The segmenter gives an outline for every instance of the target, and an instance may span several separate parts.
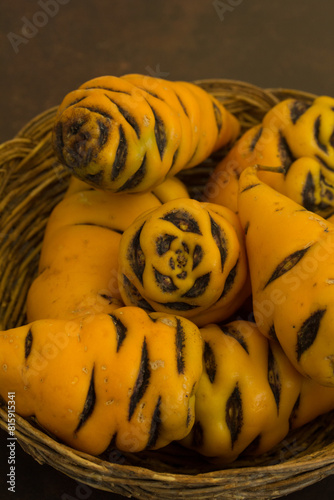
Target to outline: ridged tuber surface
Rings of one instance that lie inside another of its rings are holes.
[[[133,74],[120,77],[104,76],[88,81],[75,90],[66,95],[59,107],[55,122],[53,136],[53,147],[59,161],[69,169],[75,176],[96,187],[117,192],[140,192],[149,190],[159,184],[168,176],[174,175],[183,169],[190,168],[200,163],[218,149],[236,139],[240,129],[239,121],[216,99],[197,85],[186,82],[173,82],[148,76]]]

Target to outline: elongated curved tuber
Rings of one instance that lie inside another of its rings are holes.
[[[162,182],[168,176],[174,175],[181,170],[198,164],[224,145],[235,140],[240,128],[238,120],[216,99],[197,85],[185,82],[174,82],[142,75],[124,75],[123,77],[103,76],[89,81],[67,95],[59,107],[55,122],[53,136],[53,147],[59,161],[69,169],[75,176],[96,187],[117,192],[139,192],[151,189]]]

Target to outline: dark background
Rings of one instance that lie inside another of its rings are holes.
[[[334,6],[332,0],[283,0],[277,1],[255,0],[111,0],[59,0],[57,14],[47,16],[46,24],[34,30],[28,23],[44,24],[43,16],[35,15],[43,10],[39,3],[55,0],[6,0],[2,5],[0,21],[1,33],[1,74],[0,78],[1,98],[0,142],[9,139],[29,120],[40,112],[59,103],[66,94],[88,79],[105,74],[118,76],[130,72],[160,75],[172,80],[181,79],[225,78],[245,81],[264,87],[285,87],[332,95],[334,83],[333,60],[334,34],[333,26]],[[223,5],[229,6],[225,13]]]
[[[172,79],[192,80],[208,78],[221,78],[245,81],[265,88],[279,87],[303,90],[317,94],[334,96],[333,56],[334,52],[334,3],[330,0],[218,0],[95,0],[8,0],[1,3],[0,86],[0,143],[10,139],[32,118],[48,108],[59,104],[66,94],[90,78],[107,74],[118,76],[134,72]],[[84,487],[46,465],[41,466],[17,447],[16,493],[8,493],[6,484],[7,462],[6,433],[0,431],[0,498],[64,500],[82,500],[119,499],[123,497]],[[332,500],[334,495],[334,476],[284,498],[290,500],[313,499]]]

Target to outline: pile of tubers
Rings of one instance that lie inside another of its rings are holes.
[[[240,457],[264,454],[281,441],[289,432],[334,408],[334,100],[322,96],[309,105],[295,99],[286,99],[269,111],[262,123],[242,134],[238,119],[215,98],[194,83],[169,81],[141,75],[95,77],[64,97],[56,115],[53,134],[53,149],[60,163],[72,174],[68,189],[50,215],[43,240],[38,273],[30,287],[27,299],[27,324],[0,333],[0,395],[16,392],[16,412],[24,417],[35,416],[39,423],[60,441],[92,455],[99,455],[111,447],[130,453],[161,448],[174,441],[201,454],[206,459],[224,466]],[[193,199],[177,174],[198,165],[223,147],[229,150],[206,183],[202,200]]]

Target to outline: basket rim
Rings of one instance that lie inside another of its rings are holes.
[[[147,467],[134,465],[111,462],[74,449],[67,445],[57,441],[34,426],[23,417],[16,415],[17,423],[31,433],[42,446],[49,447],[58,452],[65,450],[68,456],[73,458],[79,466],[83,466],[88,463],[96,470],[124,470],[131,471],[135,476],[141,473],[145,473],[146,477],[141,476],[140,479],[163,479],[174,481],[176,476],[178,481],[186,483],[190,481],[206,479],[210,482],[220,481],[226,476],[235,476],[239,478],[244,475],[248,475],[254,472],[255,466],[235,467],[229,467],[213,471],[193,474],[183,473],[157,472]],[[291,473],[291,464],[305,466],[302,471],[314,471],[314,463],[310,463],[310,456],[306,454],[300,457],[288,459],[279,463],[268,465],[260,465],[256,466],[256,473],[260,475],[261,472],[266,474],[270,473],[279,472],[283,476],[287,469]],[[0,406],[0,426],[5,432],[7,423],[5,410]],[[318,469],[333,464],[333,475],[334,473],[334,454],[333,457],[321,460]],[[333,446],[329,444],[321,450],[312,454],[315,458],[323,453],[326,449]],[[19,430],[21,437],[17,440],[28,442],[28,437]],[[298,469],[293,476],[298,475]],[[329,413],[334,415],[334,411]],[[261,481],[263,480],[263,476],[261,476]]]

